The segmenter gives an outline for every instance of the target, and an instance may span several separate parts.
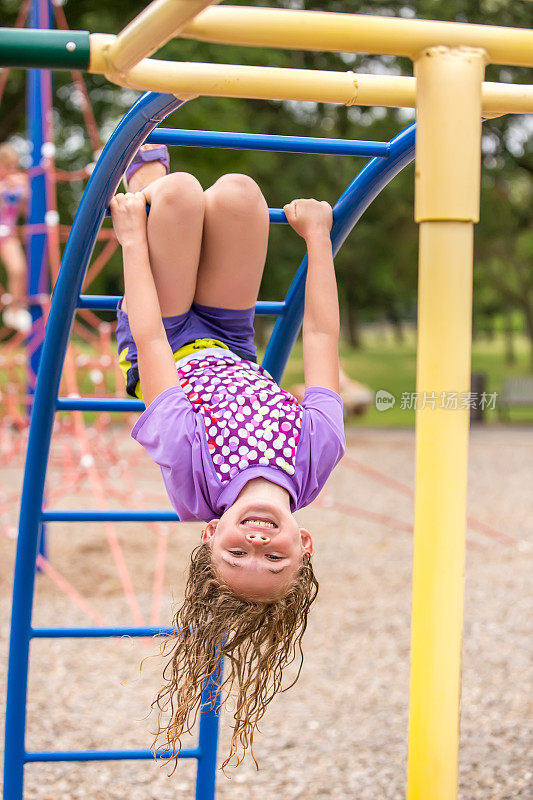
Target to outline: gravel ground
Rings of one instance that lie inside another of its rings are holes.
[[[223,800],[296,799],[361,800],[395,800],[404,797],[408,690],[411,540],[406,523],[412,522],[412,498],[362,472],[346,461],[333,473],[321,503],[298,513],[299,520],[315,534],[315,568],[322,587],[304,640],[306,659],[300,683],[272,703],[256,743],[259,773],[250,758],[227,779],[219,772],[217,796]],[[460,771],[461,800],[502,800],[533,797],[531,752],[531,648],[526,581],[530,578],[533,535],[533,430],[504,428],[472,431],[468,514],[492,528],[468,532]],[[139,659],[157,650],[134,640],[42,640],[33,642],[28,711],[27,749],[144,748],[150,745],[151,721],[145,717],[159,680],[160,663],[150,658],[139,677]],[[193,796],[194,764],[181,761],[173,778],[155,762],[114,762],[99,764],[33,764],[25,769],[26,800],[169,800]],[[110,624],[132,624],[104,534],[104,525],[49,525],[50,561]],[[348,430],[349,457],[406,484],[413,484],[414,437],[411,431]],[[155,535],[150,528],[121,523],[116,528],[143,612],[149,618]],[[199,537],[200,525],[187,523],[170,528],[162,620],[169,621],[172,595],[179,600],[187,556]],[[120,470],[127,466],[151,507],[166,507],[158,471],[144,456],[136,462],[137,445],[122,433],[118,438],[121,460],[109,473],[114,485],[122,484]],[[35,625],[87,624],[87,618],[43,575],[36,580]],[[14,539],[0,536],[2,564],[0,594],[2,652],[0,682],[5,683]],[[54,505],[60,507],[91,506],[94,492],[87,479]],[[21,459],[0,467],[1,490],[8,498],[21,484]],[[0,519],[4,533],[9,533],[17,515],[14,501]],[[222,716],[219,755],[227,751],[229,724]],[[65,478],[55,466],[49,486],[59,486]],[[364,510],[388,516],[365,519]],[[334,502],[350,503],[350,508],[339,509]]]

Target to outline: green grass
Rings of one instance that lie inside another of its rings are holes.
[[[408,331],[403,342],[399,344],[390,333],[378,333],[368,329],[363,335],[361,348],[356,350],[343,343],[340,348],[341,362],[349,376],[370,387],[375,392],[382,388],[396,397],[396,403],[392,409],[380,412],[373,403],[362,417],[349,417],[349,424],[368,427],[410,427],[414,426],[415,410],[401,408],[401,394],[415,392],[416,352],[416,342],[414,332]],[[506,377],[530,374],[530,355],[529,344],[525,337],[517,335],[515,340],[516,364],[508,365],[505,359],[505,343],[502,335],[497,335],[493,340],[479,339],[473,343],[472,370],[476,373],[484,373],[486,377],[486,392],[500,394],[503,383]],[[281,385],[287,388],[296,383],[303,383],[302,342],[298,342],[293,350]],[[511,409],[511,423],[533,424],[533,408]],[[99,394],[89,378],[89,369],[81,368],[78,377],[82,395]],[[486,421],[491,424],[499,421],[497,409],[485,412]],[[5,384],[15,376],[8,377],[5,370],[0,369],[0,391],[5,390]],[[112,372],[104,370],[107,389],[113,390],[114,378]],[[90,356],[92,352],[89,344],[77,342],[78,349]],[[17,367],[19,385],[24,386],[24,372],[22,367]],[[84,417],[89,424],[93,419],[94,415],[88,414]]]
[[[363,346],[358,351],[341,343],[340,353],[342,363],[349,376],[368,386],[374,391],[384,389],[396,397],[394,408],[380,412],[373,404],[362,417],[350,417],[349,424],[373,427],[410,427],[414,425],[415,411],[401,408],[401,394],[415,392],[416,358],[416,343],[414,333],[407,333],[403,344],[398,344],[391,335],[380,335],[368,331],[363,337]],[[530,374],[530,357],[529,344],[525,337],[515,336],[516,363],[512,366],[505,363],[504,337],[499,336],[493,340],[481,339],[473,342],[472,359],[472,372],[486,375],[486,393],[500,392],[506,377]],[[300,341],[296,346],[289,362],[282,382],[284,387],[303,382],[302,351]],[[533,423],[533,408],[511,409],[511,422]],[[498,422],[497,403],[496,410],[485,411],[486,422]]]

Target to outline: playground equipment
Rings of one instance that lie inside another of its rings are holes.
[[[26,240],[29,280],[29,299],[33,314],[33,325],[28,344],[29,358],[28,389],[31,397],[22,399],[21,406],[31,403],[44,333],[44,324],[40,321],[42,316],[47,317],[50,303],[49,283],[55,284],[61,260],[60,244],[66,241],[70,232],[70,226],[61,224],[57,211],[57,184],[87,180],[91,172],[91,165],[81,170],[68,171],[57,169],[55,162],[55,148],[52,121],[53,109],[51,72],[33,69],[29,74],[27,89],[28,133],[32,162],[27,172],[30,183],[31,202],[29,220],[19,230]],[[69,31],[64,10],[60,4],[39,3],[35,0],[23,0],[15,23],[18,32],[28,20],[34,28],[48,29],[55,22],[59,29]],[[95,159],[101,150],[102,145],[83,77],[77,70],[71,70],[72,84],[79,97],[79,107]],[[112,230],[102,230],[98,237],[104,244],[97,262],[86,277],[85,284],[89,285],[105,265],[118,246]],[[75,331],[83,341],[94,343],[96,330],[101,322],[88,309],[80,314],[88,328],[75,320]],[[3,353],[14,351],[25,337],[15,336],[5,343],[9,330],[1,329],[0,340],[4,342]],[[3,69],[0,78],[0,102],[9,78],[9,69]],[[4,367],[9,367],[7,358]]]
[[[114,309],[117,298],[80,296],[84,273],[107,206],[126,167],[143,141],[243,147],[324,153],[359,152],[359,143],[324,140],[156,130],[159,123],[187,99],[201,95],[286,99],[417,108],[415,220],[420,224],[420,272],[417,392],[469,391],[470,367],[473,224],[478,220],[481,117],[533,111],[533,87],[483,83],[485,63],[533,66],[533,31],[299,11],[223,7],[204,10],[210,0],[156,0],[116,37],[82,32],[0,31],[0,59],[3,64],[30,67],[89,69],[125,86],[164,93],[144,95],[119,124],[98,161],[80,205],[64,255],[48,321],[34,403],[24,483],[15,576],[8,688],[5,793],[7,800],[22,800],[23,764],[30,761],[151,758],[151,751],[127,752],[26,753],[24,747],[24,717],[30,640],[34,637],[153,635],[169,631],[158,627],[63,629],[32,629],[31,609],[39,525],[44,521],[170,519],[168,512],[63,511],[42,509],[46,468],[55,411],[141,411],[143,404],[133,400],[60,398],[57,394],[70,328],[76,308]],[[408,800],[452,800],[456,797],[469,411],[426,408],[417,410],[417,438]],[[406,78],[264,68],[163,62],[146,58],[175,34],[228,43],[404,55],[415,61],[415,78]],[[335,204],[332,237],[335,253],[373,198],[415,155],[415,127],[411,126],[388,143],[379,143],[373,157]],[[304,259],[283,303],[259,303],[256,312],[278,316],[263,364],[279,380],[302,321],[306,265]],[[181,754],[199,758],[197,797],[213,797],[216,745],[216,711],[207,701],[197,750]],[[271,222],[285,222],[280,209],[270,209]]]
[[[56,167],[53,124],[53,85],[51,71],[31,70],[28,75],[26,95],[27,116],[27,139],[30,144],[31,164],[27,171],[31,200],[27,224],[19,226],[17,233],[24,237],[26,246],[29,296],[27,300],[32,314],[32,326],[27,336],[4,327],[0,329],[1,354],[0,366],[5,377],[0,393],[0,450],[4,463],[18,456],[25,444],[45,329],[50,307],[50,287],[55,285],[61,261],[61,246],[68,238],[70,226],[61,223],[57,208],[57,186],[67,182],[86,181],[91,173],[91,165],[79,170],[61,170]],[[97,392],[114,384],[116,393],[122,395],[122,379],[117,368],[111,341],[111,325],[103,322],[89,309],[82,309],[75,320],[73,330],[77,340],[70,342],[65,363],[64,382],[67,393],[80,393],[80,386],[86,374]],[[83,415],[76,418],[61,418],[64,475],[61,487],[73,487],[85,472],[83,465],[90,457]],[[33,0],[23,0],[14,26],[19,29],[28,21],[31,26],[47,30],[53,22],[61,30],[69,30],[64,10],[60,4]],[[102,145],[83,76],[74,69],[70,75],[94,158],[98,157]],[[108,228],[98,232],[101,247],[86,273],[84,286],[89,287],[118,247],[113,231]],[[41,526],[38,567],[52,576],[51,567],[46,560],[46,525]],[[17,495],[8,495],[0,498],[0,508],[8,520],[7,510]],[[0,74],[0,103],[9,78],[9,68]],[[72,447],[72,422],[80,452]],[[106,448],[102,436],[96,442],[93,436],[91,445]],[[90,358],[84,351],[87,344],[94,353]],[[0,286],[1,303],[6,298],[5,289]],[[101,423],[92,433],[105,430]]]
[[[68,239],[70,226],[61,224],[57,210],[57,186],[62,183],[88,180],[92,165],[80,170],[68,171],[56,168],[53,127],[52,78],[50,71],[31,70],[27,85],[27,137],[30,144],[32,161],[27,173],[30,183],[31,202],[27,224],[19,226],[19,233],[25,237],[27,255],[29,302],[33,319],[32,328],[27,338],[6,328],[0,328],[0,340],[3,344],[0,364],[7,374],[4,393],[0,398],[0,418],[1,434],[5,436],[5,426],[13,425],[20,429],[27,425],[27,411],[31,406],[50,302],[50,286],[55,284],[61,261],[60,245]],[[17,30],[22,29],[27,20],[33,28],[48,29],[54,21],[59,29],[68,31],[68,24],[61,4],[29,0],[23,0],[15,24]],[[84,324],[78,319],[74,321],[74,331],[81,340],[95,346],[102,352],[98,363],[92,363],[91,368],[106,371],[113,363],[107,347],[110,331],[89,309],[79,312]],[[72,70],[71,77],[79,99],[78,104],[95,159],[102,146],[83,77],[78,71]],[[103,243],[101,251],[86,275],[85,286],[89,285],[103,268],[118,246],[112,230],[101,230],[98,237]],[[3,69],[0,78],[0,102],[9,78],[9,69]],[[21,390],[21,366],[27,366],[27,390]],[[72,352],[73,362],[84,361],[82,353],[75,346]],[[2,301],[6,295],[4,288],[0,286]],[[26,354],[20,348],[26,343]]]

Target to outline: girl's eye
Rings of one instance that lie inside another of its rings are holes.
[[[244,551],[239,551],[233,550],[235,551],[229,551],[232,555],[239,556],[246,555],[246,552]]]
[[[266,554],[266,557],[271,560],[277,561],[282,559],[284,557],[271,554]]]

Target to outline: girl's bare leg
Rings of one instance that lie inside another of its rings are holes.
[[[27,293],[27,267],[25,255],[21,242],[16,237],[11,237],[4,240],[0,245],[0,257],[6,268],[8,280],[8,291],[12,298],[12,305],[19,307],[24,306],[24,299]]]
[[[184,313],[190,308],[195,292],[198,266],[202,241],[205,202],[203,189],[195,177],[187,173],[181,172],[165,175],[164,166],[157,162],[150,162],[141,167],[128,182],[131,191],[142,191],[151,207],[147,227],[150,262],[163,318]],[[123,300],[122,309],[127,311]]]
[[[228,174],[223,176],[212,186],[204,192],[205,206],[202,243],[194,301],[203,305],[233,309],[246,309],[254,306],[259,290],[267,252],[269,229],[268,206],[258,186],[249,176],[240,174]]]

